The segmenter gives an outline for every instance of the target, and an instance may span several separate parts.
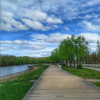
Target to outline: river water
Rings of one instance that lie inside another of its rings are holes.
[[[13,74],[17,73],[22,72],[29,69],[28,66],[30,65],[34,65],[32,64],[28,64],[26,65],[16,65],[12,66],[0,67],[0,77]]]

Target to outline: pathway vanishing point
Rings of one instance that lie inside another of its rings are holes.
[[[96,86],[95,86],[88,82],[83,79],[80,78],[67,72],[62,69],[57,67],[58,66],[52,65],[50,65],[50,67],[46,69],[39,79],[36,83],[30,90],[27,94],[23,99],[24,100],[100,100],[100,88]]]

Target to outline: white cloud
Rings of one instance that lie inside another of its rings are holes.
[[[43,27],[43,26],[40,22],[36,21],[33,21],[29,19],[22,19],[23,22],[25,22],[25,24],[32,28],[36,30],[42,29]]]
[[[96,33],[80,33],[82,34],[78,34],[85,37],[88,42],[92,43],[96,43],[98,39],[100,42],[100,35]]]
[[[14,17],[13,13],[6,11],[3,10],[1,13],[1,30],[12,31],[24,30],[28,30],[29,28],[24,25],[22,25],[22,23],[18,21],[17,21],[14,19],[12,18]]]
[[[37,57],[37,55],[40,57],[47,57],[51,55],[51,52],[49,51],[45,51],[47,52],[36,52],[34,53]],[[30,54],[29,52],[28,54]]]
[[[67,27],[65,27],[66,30],[71,30]]]
[[[86,15],[83,17],[82,18],[86,19],[97,18],[98,18],[98,15],[97,15],[93,13],[90,15]]]
[[[100,31],[100,26],[98,25],[96,25],[92,23],[87,21],[82,21],[84,22],[77,24],[85,28],[86,30],[91,31]]]
[[[28,44],[28,41],[24,40],[19,40],[11,41],[8,40],[4,41],[0,41],[1,44],[14,44],[15,46],[15,44],[19,45]]]
[[[19,54],[20,52],[21,55],[19,56],[28,56],[37,57],[41,57],[50,56],[51,51],[52,51],[56,48],[54,47],[47,47],[49,48],[42,49],[38,50],[40,49],[36,50],[38,49],[34,50],[36,49],[24,49],[20,50]],[[14,53],[16,51],[15,49]],[[46,55],[46,53],[47,53],[47,54]]]
[[[62,40],[68,38],[66,37],[71,37],[71,35],[69,34],[65,34],[57,33],[53,33],[49,35],[39,34],[35,34],[31,35],[32,39],[35,40],[41,40],[47,43],[58,43],[62,41]]]
[[[5,51],[9,49],[8,47],[0,47],[0,51]]]
[[[92,6],[96,5],[100,3],[100,0],[92,0],[88,2],[85,6]]]
[[[8,8],[11,10],[15,10],[13,11],[17,10],[17,3],[16,0],[14,0],[11,2],[8,1],[10,0],[1,0],[1,9],[3,9],[8,10]],[[16,3],[12,2],[15,1]],[[2,11],[3,10],[1,10],[1,11]]]
[[[86,15],[85,14],[84,19],[89,19],[93,17],[90,15]]]
[[[27,47],[34,50],[38,50],[47,48],[47,46],[43,46],[42,44],[37,44],[33,45],[24,45],[22,46]]]
[[[19,50],[20,48],[13,46],[2,46],[4,47],[0,47],[0,51],[6,51],[11,49],[15,50]]]
[[[17,47],[12,47],[11,49],[17,50],[21,49]]]
[[[1,29],[0,30],[12,31],[16,31],[15,30],[11,25],[11,24],[6,23],[2,22],[1,23]]]
[[[25,0],[17,0],[17,1],[18,2],[20,6],[25,7],[29,6],[34,5],[35,2],[36,4],[36,0],[27,0],[29,1]],[[13,0],[15,1],[16,1],[16,0]]]
[[[67,34],[55,33],[53,34],[51,34],[44,39],[45,42],[52,43],[58,43],[62,41],[62,40],[68,38],[66,37],[71,37],[71,35]]]
[[[45,20],[47,18],[47,14],[43,12],[35,10],[29,9],[30,10],[26,10],[23,14],[20,14],[24,16],[24,17],[28,17],[29,18],[37,21],[38,20]]]
[[[62,20],[58,18],[54,18],[48,17],[46,21],[46,22],[51,23],[58,24],[62,24],[64,22]]]
[[[43,56],[47,57],[45,56],[50,56],[50,53],[44,52],[36,52],[34,53],[27,53],[25,54],[30,54],[35,56],[36,57],[45,57]]]
[[[93,19],[93,23],[95,23],[99,25],[100,27],[100,18],[95,18],[97,19]]]
[[[32,40],[42,40],[46,38],[47,36],[44,34],[34,34],[30,35],[32,38]]]
[[[70,21],[78,18],[75,16],[69,16],[68,15],[67,20],[71,20]]]
[[[57,28],[59,28],[59,26],[55,25],[51,25],[54,29]]]
[[[39,30],[46,31],[50,29],[52,27],[47,26],[43,26],[42,23],[38,22],[40,21],[35,21],[28,19],[22,19],[23,22],[28,26],[35,30]]]

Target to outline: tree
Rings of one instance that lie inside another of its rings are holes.
[[[60,42],[58,49],[53,50],[53,52],[51,54],[51,59],[55,61],[61,61],[59,62],[64,63],[64,61],[66,61],[66,65],[68,61],[70,63],[70,67],[72,63],[73,62],[75,66],[75,59],[77,59],[77,65],[79,61],[82,62],[86,59],[85,58],[86,55],[89,51],[88,45],[90,45],[88,43],[83,36],[79,36],[77,37],[73,35],[72,34],[71,38],[67,38]]]
[[[100,44],[98,40],[97,42],[97,58],[99,64],[100,62]]]
[[[91,56],[93,63],[96,63],[97,61],[97,57],[96,52],[93,52],[91,55]]]
[[[54,49],[51,53],[51,54],[50,58],[52,62],[59,62],[59,58],[58,54],[59,56],[58,51],[59,53],[58,48]]]

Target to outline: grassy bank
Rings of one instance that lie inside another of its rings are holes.
[[[93,84],[99,87],[100,87],[100,82],[90,82]]]
[[[84,79],[100,79],[100,72],[98,71],[93,70],[85,68],[81,69],[76,70],[78,69],[74,67],[64,66],[63,68],[64,70],[69,72],[75,75]],[[95,85],[99,86],[100,88],[100,82],[90,82],[93,83]]]
[[[0,83],[0,100],[22,100],[22,99],[26,94],[35,82],[30,82],[30,80],[37,80],[41,74],[42,74],[45,69],[49,67],[48,65],[37,65],[35,66],[36,70],[29,73],[26,73],[17,77],[15,80],[9,81],[4,82]],[[37,67],[39,68],[36,68]]]

